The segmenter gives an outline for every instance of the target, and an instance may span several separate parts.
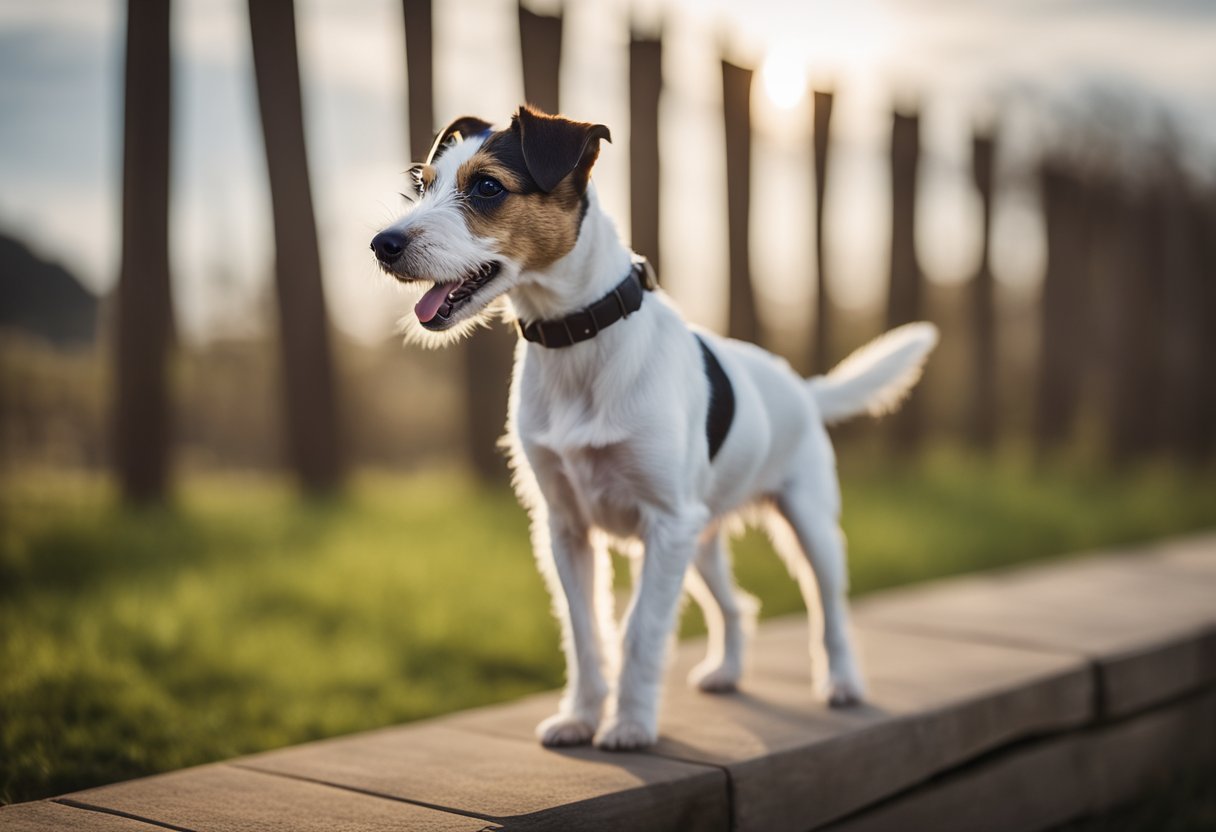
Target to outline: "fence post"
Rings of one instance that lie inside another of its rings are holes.
[[[286,397],[285,418],[290,459],[303,489],[313,493],[328,493],[341,485],[345,470],[327,312],[322,282],[319,246],[308,173],[293,0],[248,0],[256,83],[269,175],[274,224],[276,293]]]
[[[1110,408],[1111,450],[1116,461],[1125,462],[1159,448],[1162,397],[1163,287],[1162,270],[1165,260],[1164,204],[1159,192],[1151,190],[1130,199],[1123,213],[1122,232],[1133,248],[1115,277],[1116,297],[1112,403]]]
[[[634,251],[648,258],[661,277],[663,272],[660,260],[660,195],[659,110],[662,87],[662,39],[643,39],[632,37],[630,43],[630,158],[631,244]]]
[[[991,264],[991,245],[994,187],[995,142],[991,133],[977,133],[973,138],[973,177],[982,202],[981,253],[979,266],[971,287],[971,310],[974,356],[969,425],[970,439],[975,446],[987,450],[993,447],[997,432],[997,374],[995,288]]]
[[[1046,162],[1040,173],[1041,197],[1046,236],[1046,262],[1039,303],[1040,337],[1035,436],[1040,453],[1060,447],[1069,438],[1074,426],[1086,362],[1091,351],[1079,330],[1093,317],[1086,314],[1080,273],[1085,266],[1086,243],[1085,198],[1080,182],[1056,162]],[[1103,230],[1109,235],[1114,227]]]
[[[729,268],[729,314],[728,333],[730,337],[759,344],[761,336],[755,297],[750,271],[749,225],[750,221],[750,147],[751,141],[750,96],[753,72],[722,59],[722,69],[727,185]]]
[[[828,288],[824,234],[825,204],[828,164],[830,124],[833,101],[833,93],[825,91],[815,91],[813,95],[814,108],[813,121],[814,172],[815,178],[815,218],[814,222],[817,293],[813,349],[809,365],[816,373],[825,373],[832,367],[831,320],[832,306]]]
[[[563,17],[539,15],[519,5],[518,11],[525,96],[526,100],[549,113],[559,112],[560,74]]]
[[[1197,429],[1190,452],[1196,464],[1209,462],[1216,451],[1216,383],[1212,382],[1210,357],[1216,355],[1216,191],[1206,189],[1199,192],[1192,204],[1190,221],[1197,244],[1195,280],[1197,289],[1196,298],[1199,355],[1208,357],[1199,361],[1198,373],[1191,381],[1198,392],[1195,421]]]
[[[1164,312],[1162,377],[1164,385],[1162,436],[1175,459],[1184,465],[1197,466],[1203,459],[1202,445],[1205,426],[1201,419],[1204,388],[1214,386],[1204,374],[1211,375],[1210,358],[1215,353],[1205,352],[1205,283],[1211,283],[1216,273],[1209,273],[1206,279],[1202,270],[1200,227],[1193,221],[1198,205],[1195,189],[1188,185],[1184,173],[1176,166],[1170,165],[1165,173],[1164,188],[1165,209],[1163,213],[1165,262],[1163,272]]]
[[[462,346],[467,408],[467,443],[473,470],[481,481],[494,483],[507,481],[509,472],[497,443],[505,428],[508,398],[516,335],[506,326],[496,325],[476,333]],[[521,5],[518,9],[521,50],[521,62],[526,100],[549,113],[558,113],[560,104],[560,65],[562,46],[562,18],[535,14]]]
[[[425,159],[434,135],[433,76],[433,32],[431,0],[403,0],[403,10],[406,46],[409,147],[412,162],[420,162]]]
[[[915,247],[916,197],[919,160],[919,115],[894,112],[891,147],[892,197],[892,221],[887,326],[891,328],[920,319],[922,315],[922,298],[921,275]],[[919,397],[913,395],[892,418],[892,436],[896,450],[906,453],[916,450],[920,444],[922,431]]]
[[[123,155],[122,250],[117,295],[115,425],[115,464],[124,498],[135,503],[163,500],[169,485],[170,423],[170,399],[167,362],[173,338],[168,229],[170,166],[170,4],[159,0],[129,0],[127,12]]]

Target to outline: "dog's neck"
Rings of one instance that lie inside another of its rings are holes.
[[[602,209],[592,185],[587,190],[587,208],[581,224],[576,244],[570,252],[545,269],[523,274],[521,284],[509,292],[508,300],[516,317],[526,322],[559,318],[585,308],[609,293],[628,273],[632,265],[630,250],[622,243],[614,223]]]

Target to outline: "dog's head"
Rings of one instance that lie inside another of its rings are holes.
[[[607,127],[549,115],[530,107],[521,107],[507,128],[495,131],[486,121],[471,117],[457,119],[438,135],[424,163],[412,167],[413,205],[401,219],[376,235],[371,245],[381,269],[405,283],[425,290],[415,306],[415,319],[407,323],[419,340],[427,341],[426,333],[445,333],[438,343],[465,334],[485,318],[489,304],[528,278],[528,273],[546,268],[573,250],[586,206],[586,195],[591,169],[598,156],[600,139],[611,140]]]

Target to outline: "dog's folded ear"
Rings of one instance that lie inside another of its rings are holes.
[[[530,106],[519,108],[516,118],[524,160],[529,173],[544,192],[550,193],[568,176],[572,176],[572,184],[580,195],[585,191],[592,166],[598,157],[600,140],[611,141],[610,130],[605,125],[574,121],[560,116],[548,115]]]
[[[464,116],[456,119],[437,135],[424,162],[428,165],[433,164],[439,155],[449,146],[449,142],[454,139],[459,140],[483,133],[491,129],[492,125],[480,118],[469,116]]]

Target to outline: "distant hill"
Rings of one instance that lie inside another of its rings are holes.
[[[35,334],[57,344],[90,344],[96,336],[99,299],[86,289],[75,276],[60,265],[42,260],[17,239],[0,233],[0,327],[13,327]]]

